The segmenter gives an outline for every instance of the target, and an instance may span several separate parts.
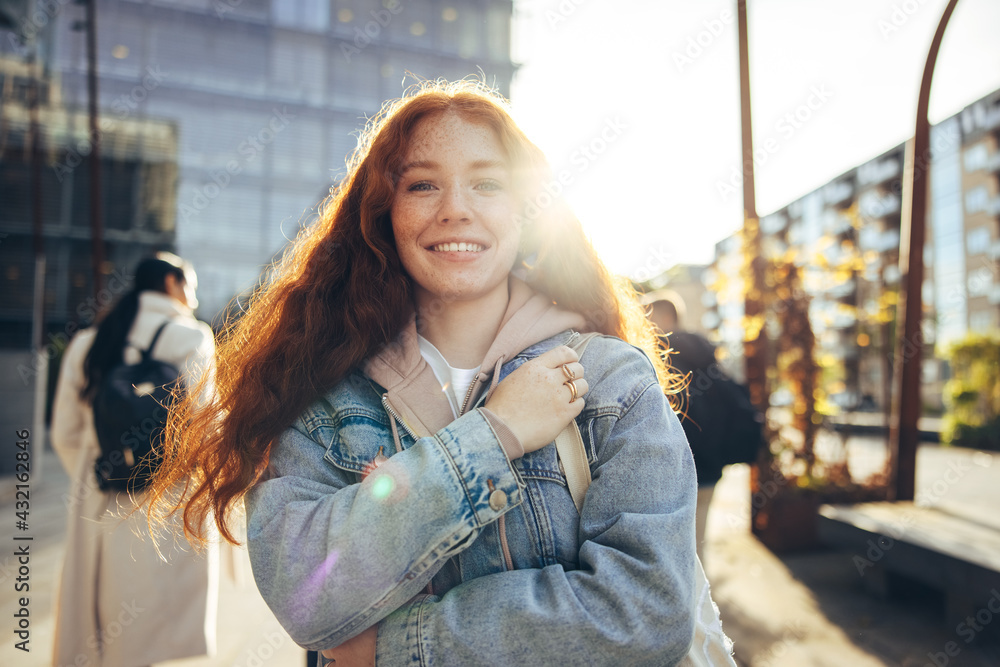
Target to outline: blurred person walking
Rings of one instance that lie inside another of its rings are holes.
[[[660,331],[660,348],[668,353],[671,367],[688,377],[687,394],[684,404],[684,417],[681,422],[694,457],[698,487],[696,519],[696,545],[699,558],[705,562],[704,546],[708,512],[715,488],[727,464],[753,462],[763,441],[761,426],[764,419],[753,407],[745,390],[722,371],[717,362],[715,346],[703,336],[683,329],[684,302],[679,295],[667,288],[643,295],[641,302],[649,308],[648,316]]]
[[[149,534],[146,514],[140,507],[145,493],[99,489],[94,463],[102,453],[94,421],[93,401],[103,381],[117,364],[138,364],[144,351],[178,369],[183,386],[193,386],[194,380],[210,370],[215,348],[211,328],[195,319],[197,277],[189,263],[170,253],[162,252],[142,261],[135,270],[134,287],[95,326],[80,331],[66,349],[56,390],[51,429],[52,444],[69,476],[67,547],[56,597],[56,623],[53,665],[135,667],[214,652],[218,577],[218,552],[214,545],[199,554],[175,534],[166,539]]]

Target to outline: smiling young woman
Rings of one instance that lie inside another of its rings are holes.
[[[153,487],[154,510],[183,513],[188,531],[200,537],[204,519],[214,516],[224,537],[234,541],[232,522],[245,500],[248,546],[260,592],[295,641],[345,664],[674,664],[688,654],[694,623],[694,468],[684,434],[663,392],[677,384],[657,352],[656,340],[628,282],[609,276],[575,218],[561,202],[539,206],[549,172],[543,156],[514,123],[503,100],[479,84],[434,82],[386,106],[365,132],[342,184],[332,192],[319,222],[303,232],[219,346],[214,400],[188,398],[171,415],[162,470]],[[580,511],[573,502],[552,440],[574,419],[582,434],[594,478]],[[582,357],[569,347],[580,332],[597,332]],[[167,488],[191,476],[185,497],[170,499]]]

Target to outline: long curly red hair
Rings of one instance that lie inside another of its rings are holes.
[[[583,314],[593,330],[620,337],[647,350],[665,389],[676,384],[657,349],[656,338],[627,279],[614,279],[601,262],[578,221],[563,203],[541,193],[550,172],[545,158],[513,121],[504,98],[477,81],[435,82],[416,85],[403,98],[390,102],[370,121],[348,163],[348,173],[324,203],[319,220],[302,231],[251,298],[241,317],[228,323],[218,344],[214,370],[172,406],[164,438],[164,462],[149,488],[150,520],[154,523],[182,510],[187,537],[205,541],[213,519],[224,539],[237,544],[232,522],[244,495],[258,480],[267,466],[272,442],[317,398],[399,334],[413,312],[411,283],[397,255],[390,219],[396,176],[416,125],[426,117],[448,111],[494,129],[513,166],[526,217],[521,238],[528,283],[564,308]]]

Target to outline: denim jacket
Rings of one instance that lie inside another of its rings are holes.
[[[296,642],[314,651],[334,647],[378,623],[376,665],[551,665],[556,664],[673,665],[687,655],[693,631],[695,472],[685,434],[659,387],[651,364],[642,351],[614,337],[595,337],[581,359],[590,388],[583,411],[577,418],[594,477],[581,512],[577,513],[552,443],[511,462],[503,450],[497,431],[478,404],[431,436],[417,438],[385,408],[382,387],[357,371],[309,408],[273,445],[267,474],[246,496],[248,546],[258,587],[275,615]],[[566,332],[529,346],[499,368],[500,380],[524,363],[577,334]],[[392,429],[396,428],[404,451],[394,453]]]

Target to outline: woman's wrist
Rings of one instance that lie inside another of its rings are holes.
[[[510,461],[523,457],[525,451],[523,445],[514,433],[500,417],[487,408],[481,407],[479,410],[490,425],[496,435],[499,442]]]

